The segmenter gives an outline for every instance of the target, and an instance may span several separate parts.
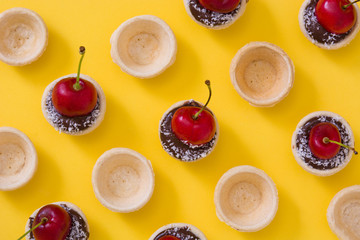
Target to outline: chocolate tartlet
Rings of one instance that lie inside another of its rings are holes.
[[[241,0],[239,4],[236,9],[228,13],[221,13],[212,11],[207,9],[200,4],[198,0],[184,0],[185,9],[190,17],[198,24],[207,28],[215,29],[215,30],[227,28],[236,21],[239,17],[243,15],[247,4],[249,0]]]
[[[101,87],[95,80],[90,77],[86,75],[80,74],[80,78],[86,80],[90,82],[95,86],[97,93],[98,97],[96,105],[94,109],[88,114],[83,116],[71,117],[65,116],[59,113],[55,108],[52,102],[52,91],[57,82],[61,81],[63,79],[76,77],[76,74],[70,74],[57,79],[48,85],[45,90],[42,97],[42,110],[44,115],[46,119],[57,131],[72,135],[83,135],[89,133],[99,126],[103,119],[105,114],[106,108],[106,102],[105,95]]]
[[[163,237],[168,236],[172,236],[180,239],[181,240],[204,240],[208,239],[205,236],[199,229],[192,225],[183,223],[173,223],[164,226],[157,230],[149,239],[150,240],[159,240]]]
[[[211,141],[201,145],[190,145],[177,138],[175,134],[172,130],[171,123],[172,118],[178,108],[185,106],[189,106],[202,107],[203,105],[193,100],[188,100],[186,101],[181,101],[175,104],[168,109],[165,113],[160,121],[159,131],[160,139],[162,146],[167,153],[171,156],[177,159],[182,161],[189,162],[195,161],[203,158],[210,154],[214,148],[218,140],[219,134],[219,128],[218,123],[214,114],[208,108],[204,108],[212,114],[215,120],[216,124],[216,130],[215,135]]]
[[[358,19],[352,29],[347,32],[343,34],[337,34],[329,32],[318,22],[315,12],[316,5],[319,0],[305,0],[300,9],[298,18],[301,30],[307,39],[317,46],[324,49],[338,49],[347,45],[354,39],[358,32],[360,28],[360,22]],[[360,15],[360,11],[357,5],[355,3],[354,7],[358,18]]]
[[[339,115],[331,112],[323,111],[314,112],[304,117],[297,126],[292,138],[292,150],[295,158],[299,165],[312,174],[319,176],[329,176],[334,174],[343,169],[349,162],[352,156],[352,151],[348,150],[347,148],[341,147],[338,153],[333,158],[327,159],[319,159],[312,153],[309,147],[309,136],[312,128],[319,123],[323,122],[327,122],[331,123],[337,127],[339,131],[342,143],[350,147],[354,147],[354,137],[350,125]]]
[[[52,204],[54,204],[58,205],[64,209],[70,216],[71,220],[71,225],[70,230],[67,237],[66,236],[65,240],[75,240],[73,239],[81,240],[85,240],[89,239],[90,232],[89,230],[89,226],[86,217],[79,207],[69,202],[56,202]],[[38,212],[41,208],[41,207],[35,211],[34,212],[29,218],[26,224],[25,228],[25,232],[26,232],[32,228],[32,224]],[[28,240],[36,240],[32,232],[29,233],[26,238]]]

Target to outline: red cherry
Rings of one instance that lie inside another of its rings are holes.
[[[202,109],[198,107],[194,107],[186,106],[187,107],[182,107],[177,110],[174,115],[171,122],[172,131],[175,133],[176,137],[188,143],[195,145],[200,145],[209,142],[214,137],[216,129],[216,124],[213,115],[209,111],[205,110],[200,113],[197,119],[192,118],[194,115]]]
[[[69,233],[71,225],[71,217],[61,206],[53,204],[49,204],[41,208],[38,212],[34,219],[32,226],[33,227],[40,223],[44,217],[48,220],[46,222],[38,226],[33,232],[34,236],[36,240],[64,240]]]
[[[236,9],[240,2],[240,0],[199,0],[199,3],[204,7],[209,10],[221,13],[228,13]]]
[[[81,56],[78,67],[77,78],[67,78],[60,81],[56,84],[52,92],[52,101],[55,108],[60,114],[70,117],[80,116],[85,115],[89,113],[95,108],[97,100],[97,92],[93,84],[87,81],[79,78],[81,65],[85,52],[85,47],[80,46],[79,52]]]
[[[158,240],[181,240],[178,238],[170,235],[167,235],[162,237]]]
[[[328,138],[330,140],[335,141],[340,143],[341,139],[339,131],[337,127],[331,123],[327,122],[323,122],[316,125],[311,129],[309,139],[309,147],[312,153],[317,157],[321,159],[329,159],[333,157],[337,154],[341,147],[337,144],[324,141],[324,138]]]
[[[316,6],[315,13],[319,23],[328,31],[332,33],[339,34],[343,34],[350,30],[355,24],[357,17],[356,12],[352,3],[348,0],[319,0]]]
[[[79,79],[79,83],[82,89],[76,91],[73,86],[76,82],[76,78],[66,78],[58,82],[55,86],[52,93],[52,101],[55,108],[60,114],[70,117],[85,115],[91,112],[95,108],[97,101],[97,92],[93,84],[83,79]]]
[[[211,92],[210,81],[206,79],[205,83],[208,87],[209,91],[209,95],[208,99],[206,103],[202,108],[198,107],[189,106],[181,107],[175,112],[172,118],[171,123],[172,130],[176,136],[178,138],[190,144],[197,145],[201,145],[211,141],[215,134],[216,130],[216,125],[214,117],[210,112],[205,109],[211,98]]]

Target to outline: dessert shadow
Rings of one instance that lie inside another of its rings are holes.
[[[4,196],[10,199],[9,203],[10,202],[15,206],[22,206],[30,209],[35,206],[39,205],[38,199],[33,198],[30,196],[40,196],[45,199],[49,197],[56,200],[60,192],[61,191],[57,191],[62,188],[62,178],[59,171],[58,167],[51,155],[38,145],[34,143],[38,156],[38,167],[33,177],[27,184],[22,187],[18,189],[13,191],[3,192]],[[58,189],[55,192],[54,189]]]
[[[25,78],[30,80],[33,82],[41,82],[48,83],[55,79],[59,77],[59,73],[64,72],[71,63],[68,57],[73,55],[71,48],[66,42],[64,37],[59,34],[51,28],[49,28],[49,41],[47,47],[44,52],[42,56],[36,61],[28,65],[23,66],[19,67],[13,67],[17,72]],[[49,75],[49,73],[53,73],[53,76]],[[32,75],[31,79],[28,78]],[[46,71],[43,70],[46,68]]]
[[[219,42],[220,46],[226,47],[235,55],[236,51],[242,47],[250,41],[243,41],[244,36],[251,36],[251,41],[267,41],[272,43],[277,44],[278,40],[278,36],[282,35],[280,30],[276,28],[278,26],[275,21],[275,18],[269,8],[261,1],[252,1],[250,0],[247,5],[244,14],[232,25],[227,28],[221,30],[211,31],[212,36]],[[266,17],[266,21],[257,21],[257,19],[262,19]],[[235,52],[234,50],[234,46],[238,46]],[[255,28],[258,31],[254,31]]]
[[[90,232],[90,236],[88,236],[92,239],[111,239],[110,235],[109,234],[110,230],[107,228],[103,227],[103,224],[107,224],[106,223],[106,222],[104,223],[104,219],[99,218],[98,216],[96,217],[90,216],[92,215],[87,214],[86,217],[88,221],[89,225]]]
[[[320,183],[330,190],[337,189],[339,191],[343,188],[347,187],[351,185],[358,184],[358,182],[353,180],[358,179],[359,173],[360,163],[357,155],[353,155],[352,159],[350,161],[346,167],[339,172],[333,175],[326,177],[320,178],[319,181]],[[346,185],[343,184],[346,183]]]
[[[177,44],[178,48],[175,63],[167,69],[160,75],[150,79],[138,79],[134,77],[137,81],[141,81],[141,86],[150,92],[155,95],[165,97],[170,97],[174,96],[174,92],[170,91],[167,91],[167,89],[174,89],[174,91],[178,91],[180,89],[185,89],[190,86],[196,81],[202,82],[206,79],[202,79],[199,73],[202,71],[191,71],[194,69],[200,69],[200,58],[195,53],[190,44],[183,38],[179,35],[175,34],[177,40]],[[183,78],[179,81],[175,76],[181,76],[184,72],[188,73],[189,77]]]
[[[104,152],[112,148],[125,145],[121,142],[126,140],[126,146],[131,146],[131,140],[137,136],[136,132],[136,128],[130,114],[126,110],[117,99],[108,93],[105,93],[106,97],[106,110],[103,122],[97,127],[94,131],[84,135],[76,136],[67,136],[75,143],[91,158],[94,156],[100,156]],[[119,138],[116,136],[122,136],[126,133],[128,129],[132,129],[133,138]],[[104,141],[100,141],[100,139],[119,139],[119,142]],[[99,145],[102,146],[100,149],[104,149],[99,153]],[[116,124],[116,127],[110,123],[122,123],[120,124]]]
[[[342,48],[335,50],[322,50],[319,52],[328,59],[335,63],[338,66],[342,68],[340,69],[346,69],[347,72],[357,72],[358,70],[358,65],[353,63],[359,62],[358,61],[358,55],[354,53],[354,47],[359,45],[360,43],[360,36],[357,36],[348,45]],[[340,83],[338,84],[343,84],[343,79],[339,79]]]
[[[209,187],[209,191],[213,192],[217,183],[220,178],[226,171],[235,166],[244,165],[254,165],[254,158],[247,148],[243,142],[247,142],[240,139],[236,132],[220,120],[219,125],[219,140],[212,153],[203,159],[196,161],[192,163],[184,163],[184,166],[196,176],[199,181],[203,182],[205,186]],[[233,149],[242,149],[238,155],[234,156],[233,153]],[[226,139],[232,139],[228,141]]]
[[[155,167],[154,166],[155,178],[155,186],[153,194],[151,198],[147,204],[143,207],[135,212],[127,213],[118,213],[119,217],[125,220],[125,221],[131,228],[138,229],[138,226],[143,226],[142,230],[150,233],[149,235],[150,237],[152,231],[154,231],[152,223],[157,222],[160,215],[163,222],[171,222],[175,219],[173,217],[178,215],[177,211],[179,203],[176,192],[173,190],[175,189],[172,183],[165,174]]]
[[[312,79],[300,66],[295,66],[295,76],[294,85],[287,96],[280,102],[273,107],[267,108],[256,108],[262,115],[277,125],[283,126],[285,121],[286,123],[294,121],[294,130],[297,123],[302,117],[310,112],[314,111],[318,108],[316,104],[317,100],[316,98],[317,94],[313,84],[312,83]],[[288,110],[290,105],[292,109],[297,109],[296,113]],[[306,89],[306,97],[304,97],[303,89]]]
[[[272,236],[274,240],[278,238],[293,239],[297,239],[293,237],[298,235],[301,228],[299,228],[300,224],[300,209],[295,204],[291,197],[287,194],[286,189],[284,189],[278,185],[276,185],[278,190],[279,196],[279,206],[276,215],[273,220],[268,226],[261,230],[257,232],[252,232],[248,233],[242,232],[238,232],[242,239],[255,239],[253,238],[262,239],[268,239],[269,236]]]

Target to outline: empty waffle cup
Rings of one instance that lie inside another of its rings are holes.
[[[0,60],[7,64],[15,66],[20,66],[28,64],[38,59],[42,55],[46,48],[48,41],[48,30],[42,18],[38,14],[31,10],[24,8],[12,8],[5,11],[0,14]]]
[[[113,149],[106,151],[97,161],[94,167],[92,175],[92,182],[95,195],[102,205],[114,212],[133,212],[143,207],[151,198],[154,188],[154,173],[150,161],[140,154],[133,150],[125,148],[113,148]]]
[[[130,19],[121,24],[112,35],[110,40],[111,46],[111,55],[114,62],[125,72],[133,76],[140,78],[151,78],[160,74],[173,64],[176,58],[177,46],[176,39],[172,30],[163,20],[155,16],[149,15],[141,15]]]
[[[8,127],[1,127],[0,130],[0,190],[6,191],[10,190],[14,190],[21,187],[31,180],[36,170],[38,161],[37,153],[33,144],[29,138],[22,132],[14,128]]]
[[[263,229],[272,221],[276,214],[278,207],[278,194],[276,186],[270,177],[263,171],[251,166],[238,166],[229,170],[221,177],[216,186],[214,199],[216,208],[216,213],[219,219],[238,231],[245,232],[254,232]]]
[[[346,240],[360,240],[360,185],[355,185],[346,188],[337,193],[331,201],[328,208],[327,213],[327,217],[328,223],[332,231],[336,234],[339,239]]]
[[[279,47],[273,44],[266,42],[251,42],[240,49],[233,59],[230,68],[230,75],[232,83],[239,95],[253,106],[260,107],[271,107],[286,97],[293,85],[294,79],[294,66],[292,61],[286,53]]]

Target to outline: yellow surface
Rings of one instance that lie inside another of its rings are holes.
[[[355,139],[359,139],[360,125],[360,80],[359,63],[360,37],[355,38],[348,47],[334,51],[321,50],[309,42],[300,31],[297,16],[303,0],[250,0],[243,16],[230,28],[218,31],[206,29],[193,22],[185,11],[182,0],[106,0],[50,1],[0,0],[0,11],[15,7],[26,7],[40,13],[49,28],[49,44],[43,56],[31,65],[20,67],[13,67],[0,62],[1,81],[0,94],[0,126],[12,126],[26,133],[34,143],[39,155],[39,167],[33,179],[23,188],[9,192],[0,192],[0,239],[15,239],[21,235],[28,217],[37,208],[45,204],[57,201],[70,201],[79,206],[87,216],[91,231],[91,239],[120,239],[135,240],[148,239],[153,232],[163,225],[174,222],[190,223],[201,229],[210,240],[234,239],[293,239],[336,239],[326,222],[326,210],[331,199],[340,189],[359,183],[360,159],[355,156],[344,170],[333,176],[325,178],[316,177],[304,171],[295,161],[290,148],[291,136],[299,120],[308,113],[319,110],[333,111],[343,116],[354,129]],[[279,209],[273,222],[265,229],[255,233],[240,233],[221,222],[216,217],[213,199],[214,189],[220,176],[233,166],[248,164],[264,170],[276,183],[279,193]],[[86,45],[87,53],[83,63],[82,73],[92,76],[103,87],[107,100],[107,110],[105,119],[98,129],[88,135],[77,137],[58,133],[47,123],[41,111],[40,102],[45,87],[56,78],[76,71],[79,58],[78,45]],[[229,72],[230,63],[237,50],[250,41],[267,41],[278,45],[286,51],[294,62],[296,71],[295,84],[288,97],[274,107],[265,109],[252,107],[237,94],[230,81]],[[137,79],[122,72],[110,57],[110,36],[121,23],[130,18],[141,14],[153,14],[165,20],[174,31],[178,44],[178,52],[175,64],[157,78],[145,80]],[[137,212],[124,214],[110,212],[95,199],[91,183],[92,169],[98,157],[104,152],[115,147],[126,147],[138,151],[152,162],[156,177],[155,191],[152,198],[146,206]],[[191,98],[205,103],[208,93],[204,83],[204,79],[211,79],[213,88],[213,98],[209,106],[216,115],[220,125],[220,139],[212,155],[196,163],[183,163],[172,158],[162,149],[158,135],[158,124],[163,113],[175,102]]]

